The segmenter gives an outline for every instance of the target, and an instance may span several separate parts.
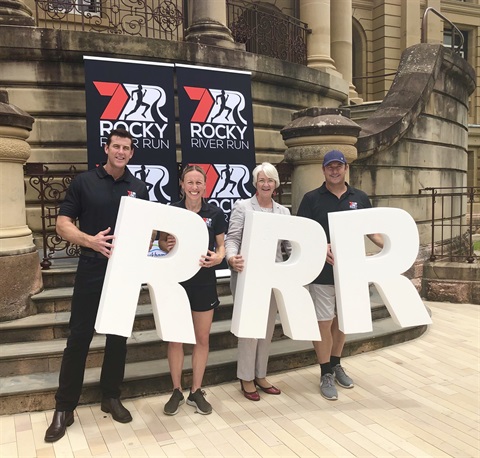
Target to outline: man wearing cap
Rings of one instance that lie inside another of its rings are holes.
[[[306,193],[300,204],[297,215],[315,220],[322,226],[326,234],[328,243],[326,262],[320,274],[308,287],[314,303],[319,327],[322,340],[313,342],[314,347],[321,370],[320,389],[322,396],[329,400],[339,399],[335,383],[345,388],[353,388],[354,384],[341,365],[340,360],[345,341],[345,335],[339,328],[336,312],[336,306],[333,269],[334,258],[330,246],[330,235],[328,221],[328,213],[332,212],[371,208],[371,203],[368,197],[364,192],[349,185],[345,180],[348,165],[343,153],[337,150],[332,150],[325,154],[322,168],[325,178],[324,183],[318,188]],[[368,236],[378,247],[383,247],[383,240],[380,234],[369,234]]]

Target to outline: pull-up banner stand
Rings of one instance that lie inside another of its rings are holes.
[[[251,73],[245,72],[186,65],[176,65],[182,154],[182,164],[199,164],[207,172],[207,190],[205,196],[209,201],[222,209],[228,219],[235,200],[252,197],[254,191],[251,174],[255,164],[254,132],[251,91]]]
[[[150,200],[167,204],[178,199],[178,182],[176,174],[176,151],[173,72],[173,64],[92,57],[84,55],[86,99],[88,166],[92,168],[105,161],[104,145],[111,130],[119,128],[126,129],[134,138],[134,154],[128,166],[133,175],[145,182],[149,191]]]

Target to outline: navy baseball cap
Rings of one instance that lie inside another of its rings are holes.
[[[343,153],[337,150],[332,150],[325,154],[323,161],[323,166],[326,166],[332,162],[339,162],[343,164],[347,164],[347,161]]]

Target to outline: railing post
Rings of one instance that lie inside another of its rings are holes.
[[[43,169],[42,173],[39,177],[40,192],[41,216],[42,230],[43,252],[43,259],[40,264],[43,270],[48,270],[52,264],[50,260],[49,261],[48,250],[47,233],[45,209],[46,205],[45,198],[45,189],[43,177]]]
[[[473,218],[474,196],[474,188],[470,186],[467,190],[468,201],[470,205],[469,218],[469,231],[468,229],[469,237],[469,252],[467,258],[467,263],[473,263],[475,259],[473,255]]]
[[[436,201],[435,196],[436,192],[434,188],[432,188],[432,217],[431,226],[432,230],[431,235],[431,250],[430,261],[434,261],[436,260],[436,256],[434,252],[435,229],[435,205]]]

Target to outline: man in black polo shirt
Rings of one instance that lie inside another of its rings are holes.
[[[126,130],[118,129],[111,132],[104,147],[107,158],[106,163],[80,175],[73,181],[61,206],[56,225],[57,233],[66,240],[82,247],[80,255],[71,305],[70,332],[64,352],[59,378],[59,387],[56,394],[56,408],[52,422],[45,434],[45,442],[55,442],[64,436],[67,427],[74,423],[74,411],[78,403],[82,388],[87,355],[94,332],[94,327],[107,265],[111,252],[114,230],[121,197],[126,196],[148,200],[148,193],[144,183],[132,175],[126,166],[133,155],[133,138]],[[121,336],[107,335],[100,381],[102,396],[101,410],[112,414],[114,420],[124,423],[132,420],[130,413],[120,402],[120,388],[124,375],[126,352],[126,338]],[[79,228],[74,224],[78,218]]]
[[[336,310],[333,268],[334,259],[330,246],[330,234],[328,222],[328,213],[332,212],[371,208],[370,200],[364,192],[348,185],[344,180],[349,166],[342,152],[333,149],[325,155],[322,168],[325,177],[325,181],[322,186],[305,194],[300,204],[297,215],[315,220],[322,226],[326,234],[328,243],[326,262],[321,273],[308,287],[314,303],[322,341],[314,341],[313,344],[321,370],[320,393],[328,400],[338,400],[338,394],[334,382],[345,388],[353,388],[354,384],[341,365],[340,360],[345,341],[345,335],[339,328]],[[378,247],[383,247],[383,240],[380,234],[369,234],[368,236]]]

